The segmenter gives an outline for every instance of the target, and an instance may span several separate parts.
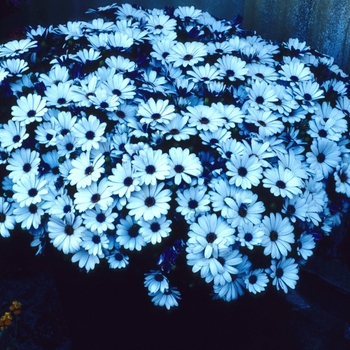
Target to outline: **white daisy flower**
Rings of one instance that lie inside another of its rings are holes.
[[[281,289],[286,293],[288,292],[288,288],[294,289],[299,278],[298,273],[298,266],[293,258],[282,257],[282,259],[277,261],[278,260],[272,260],[270,269],[267,270],[267,271],[272,279],[272,284],[276,286],[277,290]]]

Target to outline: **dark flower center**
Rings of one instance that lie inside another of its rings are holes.
[[[69,130],[67,129],[62,129],[61,132],[62,137],[63,136],[68,134],[69,132]]]
[[[266,127],[267,126],[265,122],[263,120],[259,120],[258,123],[260,125],[263,127]]]
[[[60,104],[65,104],[66,103],[66,99],[62,97],[63,98],[58,98],[57,103]]]
[[[246,233],[244,236],[244,238],[246,242],[250,242],[253,238],[253,235],[250,233]]]
[[[19,135],[15,135],[14,137],[13,135],[13,142],[16,143],[20,141],[20,136]]]
[[[246,168],[244,167],[240,167],[238,170],[238,175],[242,177],[245,177],[246,176],[248,172]]]
[[[286,187],[286,185],[284,181],[280,180],[279,179],[276,183],[276,186],[281,189],[285,189]]]
[[[147,174],[153,174],[155,171],[156,170],[154,166],[152,165],[147,165],[145,169]]]
[[[283,272],[284,273],[282,268],[277,268],[276,271],[276,276],[277,278],[281,278],[283,276]]]
[[[258,73],[257,72],[256,77],[263,79],[264,79],[264,75],[262,73]]]
[[[207,234],[206,239],[208,243],[213,243],[217,237],[215,233],[211,232]]]
[[[121,96],[122,93],[121,92],[119,89],[113,89],[112,92],[114,95]]]
[[[324,162],[326,157],[325,156],[323,153],[321,153],[317,156],[317,160],[319,163],[323,163]]]
[[[37,206],[35,204],[31,204],[28,209],[30,210],[28,211],[32,214],[36,214],[37,212]]]
[[[219,140],[215,138],[211,138],[213,139],[210,139],[210,143],[213,144],[215,144],[219,142]]]
[[[104,109],[109,107],[109,104],[106,102],[104,101],[100,103],[100,107]]]
[[[87,176],[92,174],[94,170],[93,166],[88,166],[85,170],[85,175]]]
[[[344,183],[345,182],[347,182],[347,178],[348,179],[346,174],[344,173],[339,176],[340,180],[340,181]]]
[[[255,275],[251,275],[248,280],[249,280],[250,285],[251,284],[255,284],[257,281],[257,276]]]
[[[104,222],[106,218],[105,214],[101,213],[98,213],[96,217],[96,221],[100,222],[98,223],[102,223]]]
[[[65,205],[63,208],[63,212],[66,213],[70,212],[71,210],[71,206],[69,205]]]
[[[120,110],[119,109],[116,113],[116,115],[120,118],[125,118],[126,115],[124,114],[126,113]]]
[[[163,26],[159,24],[155,26],[155,29],[159,29],[159,30],[163,29]]]
[[[120,253],[116,253],[115,256],[114,256],[117,261],[122,261],[123,259],[123,255]]]
[[[22,168],[24,172],[29,172],[31,169],[31,164],[30,163],[26,163],[22,166],[24,167]]]
[[[247,208],[245,204],[241,204],[240,209],[239,207],[238,214],[242,217],[246,217],[247,213]]]
[[[101,197],[99,193],[95,193],[97,194],[93,194],[91,197],[91,202],[93,203],[97,203],[100,199]]]
[[[95,133],[94,132],[90,130],[91,131],[87,131],[85,135],[86,139],[89,140],[93,140],[95,136]]]
[[[182,173],[184,171],[184,167],[181,165],[179,164],[174,167],[175,172],[180,173]]]
[[[145,205],[148,207],[154,206],[155,205],[155,201],[154,197],[147,197],[144,201]]]
[[[290,77],[291,81],[296,82],[300,79],[296,76],[294,75],[293,75]]]
[[[164,276],[160,274],[156,274],[154,277],[154,279],[158,282],[162,282],[164,280]]]
[[[35,197],[38,193],[37,189],[35,188],[31,188],[30,190],[29,188],[28,195],[31,197]]]
[[[74,147],[72,143],[67,143],[66,146],[65,145],[67,151],[69,151],[73,150]]]
[[[48,141],[52,140],[53,136],[52,134],[48,133],[47,133],[46,137],[47,141]]]
[[[179,134],[180,133],[178,129],[171,129],[170,132],[170,134],[175,135]]]
[[[256,101],[255,99],[256,103],[261,104],[263,104],[265,100],[264,99],[262,96],[258,96],[257,98],[256,96]]]
[[[327,137],[327,131],[323,129],[321,129],[320,131],[319,129],[318,135],[323,138]]]
[[[294,206],[292,205],[288,205],[287,210],[287,215],[293,215],[295,212],[296,211]]]
[[[123,182],[124,185],[129,187],[130,186],[132,185],[133,181],[134,180],[130,177],[126,177]]]
[[[205,117],[203,117],[200,119],[200,123],[203,124],[208,124],[209,123],[209,119]]]
[[[161,115],[158,113],[153,113],[151,117],[153,120],[157,120],[161,118]]]
[[[160,229],[160,224],[157,222],[153,222],[150,226],[151,231],[154,232],[158,232]]]
[[[190,209],[194,209],[198,207],[198,202],[195,200],[193,199],[188,202],[188,206]]]
[[[94,235],[92,239],[93,243],[98,244],[99,244],[101,240],[99,236],[98,235]]]
[[[138,233],[139,229],[139,226],[134,224],[133,227],[132,225],[128,232],[130,237],[134,238],[138,236],[139,232]]]
[[[304,99],[308,101],[309,101],[313,98],[312,97],[309,93],[305,93],[307,94],[304,94]]]
[[[189,61],[194,58],[193,57],[191,54],[186,54],[183,58],[184,61]]]
[[[74,230],[72,225],[66,225],[64,229],[64,233],[68,235],[72,235],[74,232]]]
[[[229,77],[231,77],[235,75],[235,72],[231,69],[229,69],[226,71],[226,75]]]
[[[27,116],[30,117],[32,117],[36,115],[36,111],[35,110],[31,110],[27,112]]]
[[[6,220],[6,215],[4,213],[0,213],[0,223],[4,223]]]
[[[273,229],[270,233],[270,240],[273,241],[277,241],[278,239],[278,233],[274,230]]]

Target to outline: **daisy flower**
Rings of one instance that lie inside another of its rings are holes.
[[[179,147],[178,148],[172,147],[169,151],[169,156],[170,174],[167,176],[170,178],[174,178],[174,182],[177,186],[183,181],[189,184],[192,182],[191,176],[195,177],[199,177],[201,174],[203,169],[199,159],[195,154],[191,153],[188,148],[183,149]]]
[[[300,237],[297,241],[297,252],[299,256],[300,256],[305,260],[306,260],[311,256],[313,255],[313,249],[315,248],[316,244],[314,238],[312,234],[308,234],[304,232],[303,232]]]
[[[158,123],[162,123],[166,124],[175,117],[175,109],[173,105],[169,105],[169,100],[159,100],[155,101],[152,97],[145,103],[140,103],[137,114],[140,118],[140,123],[145,123],[149,125],[154,127]]]
[[[222,115],[215,109],[211,107],[203,105],[198,105],[193,107],[188,105],[185,115],[189,116],[188,127],[194,127],[198,130],[210,131],[214,132],[224,125],[225,121]]]
[[[237,227],[246,224],[250,222],[256,225],[260,223],[262,214],[265,210],[265,207],[262,201],[258,201],[258,195],[248,190],[239,190],[232,198],[226,197],[225,202],[230,209],[227,214],[228,221],[233,227]]]
[[[350,197],[350,167],[348,163],[344,163],[337,165],[336,171],[334,173],[335,184],[335,188],[336,192],[341,193],[343,193],[347,195],[347,197]]]
[[[102,153],[94,159],[91,159],[90,152],[82,152],[78,158],[71,160],[71,165],[72,167],[67,178],[72,186],[76,185],[77,188],[84,188],[91,185],[92,182],[97,182],[98,180],[105,171],[104,165],[106,161]]]
[[[322,178],[328,178],[329,176],[334,170],[341,160],[340,155],[340,151],[338,145],[333,141],[321,138],[323,139],[313,139],[311,146],[311,152],[306,152],[306,162],[310,164],[310,168],[314,171],[318,179]]]
[[[73,255],[71,259],[72,262],[78,262],[78,266],[81,268],[85,268],[87,272],[94,269],[96,264],[98,264],[100,260],[98,255],[89,254],[85,249],[82,248],[74,254]]]
[[[46,101],[39,95],[34,94],[29,94],[26,96],[21,96],[17,101],[17,106],[12,106],[12,120],[16,122],[20,122],[22,126],[24,124],[29,124],[35,121],[40,122],[43,116],[47,110],[46,105]]]
[[[186,68],[188,66],[192,66],[204,60],[204,57],[207,53],[206,45],[200,42],[193,41],[191,42],[187,42],[183,43],[178,41],[172,48],[170,54],[166,58],[167,61],[173,64],[174,67],[178,67],[182,66]]]
[[[189,116],[178,114],[176,114],[175,117],[166,124],[162,125],[157,125],[157,129],[163,132],[167,141],[173,139],[176,141],[188,140],[192,136],[197,134],[196,128],[188,127]]]
[[[272,168],[264,170],[264,177],[262,181],[264,187],[270,189],[270,192],[276,196],[287,197],[291,199],[296,196],[302,193],[301,189],[303,188],[303,181],[298,177],[290,170],[280,165],[279,164],[278,168]]]
[[[28,50],[36,47],[38,43],[37,42],[30,39],[31,38],[25,38],[27,39],[18,40],[14,40],[6,43],[0,46],[0,57],[12,57],[17,56],[26,52],[28,52]]]
[[[162,238],[169,237],[171,230],[170,226],[171,222],[170,220],[166,220],[166,216],[162,216],[159,218],[155,218],[147,221],[140,217],[140,233],[143,237],[146,243],[151,243],[154,245],[161,242]]]
[[[85,229],[82,225],[82,218],[79,216],[75,216],[72,214],[66,214],[64,218],[60,218],[55,216],[51,216],[48,222],[48,233],[52,243],[58,250],[62,250],[64,254],[72,253],[76,252],[80,249],[80,245],[82,234]]]
[[[80,246],[84,248],[89,254],[94,255],[101,257],[103,257],[103,249],[107,249],[108,247],[108,239],[106,235],[102,233],[97,233],[92,232],[89,230],[84,230],[82,233],[81,237]]]
[[[130,198],[131,193],[135,191],[139,191],[141,189],[140,184],[140,179],[134,177],[134,170],[130,162],[124,162],[121,164],[116,164],[116,167],[111,169],[113,174],[108,176],[108,180],[110,181],[110,189],[113,195],[117,195],[121,198],[125,196],[126,198]]]
[[[260,225],[255,225],[254,226],[252,222],[247,222],[242,225],[237,226],[238,234],[238,240],[240,241],[241,245],[246,247],[250,250],[251,250],[256,246],[260,246],[262,241],[262,238],[265,232],[261,229]]]
[[[134,177],[140,179],[140,184],[150,185],[154,186],[157,184],[157,180],[164,180],[170,173],[170,167],[168,158],[166,153],[164,153],[160,150],[153,150],[152,148],[148,148],[144,150],[140,150],[139,154],[134,156],[134,158],[132,161],[133,168],[135,169]]]
[[[70,196],[66,194],[63,194],[56,197],[51,206],[49,209],[49,214],[52,215],[57,216],[57,217],[62,219],[65,215],[70,214],[74,214],[75,210],[73,200]]]
[[[99,144],[106,141],[106,138],[102,135],[104,135],[107,124],[105,123],[100,123],[96,116],[90,115],[88,118],[84,117],[76,123],[74,125],[71,131],[74,137],[76,137],[78,146],[81,146],[82,151],[90,151],[92,148],[97,149],[101,146]]]
[[[245,76],[248,72],[248,68],[246,66],[246,62],[235,56],[229,55],[223,55],[223,56],[219,58],[215,64],[215,65],[218,69],[221,77],[223,78],[227,78],[229,81],[233,82],[237,80],[245,80]]]
[[[298,266],[293,258],[282,257],[282,259],[277,261],[272,259],[270,268],[267,271],[272,279],[272,283],[278,290],[282,289],[286,294],[288,291],[288,287],[294,289],[299,278],[298,273]]]
[[[279,116],[271,111],[257,110],[249,107],[248,113],[245,118],[245,122],[249,124],[254,124],[258,131],[259,137],[263,138],[277,134],[281,133],[284,129],[284,125],[280,119],[279,121]]]
[[[109,255],[106,256],[106,257],[109,264],[109,267],[114,269],[119,268],[117,269],[125,268],[129,263],[129,257],[121,252],[119,249],[117,249],[107,254]]]
[[[192,223],[188,234],[189,238],[187,244],[190,248],[191,252],[196,254],[203,252],[204,258],[208,259],[212,257],[217,258],[219,254],[219,250],[222,252],[228,249],[229,246],[234,243],[235,239],[234,235],[235,231],[222,217],[219,217],[215,214],[199,216],[197,222]]]
[[[14,193],[13,195],[13,199],[16,200],[20,207],[29,206],[31,204],[35,204],[41,202],[42,196],[48,193],[48,191],[45,187],[48,181],[41,179],[32,173],[25,176],[21,177],[21,179],[13,185],[13,189]]]
[[[46,105],[49,106],[53,106],[59,108],[64,107],[68,107],[71,102],[73,98],[72,92],[71,91],[72,87],[70,82],[66,82],[64,83],[60,82],[56,85],[52,85],[48,87],[45,91],[46,99]]]
[[[33,173],[31,174],[38,175],[38,169],[40,161],[39,153],[35,151],[32,151],[28,148],[19,148],[12,153],[12,157],[8,159],[8,164],[6,167],[7,170],[10,171],[9,177],[15,183],[19,181],[24,175]]]
[[[14,76],[21,77],[23,73],[29,69],[28,64],[25,60],[16,58],[18,59],[8,59],[0,63],[2,68],[6,71],[8,72],[8,76]]]
[[[153,270],[152,269],[150,273],[146,273],[144,274],[145,276],[144,285],[148,290],[151,293],[156,293],[159,291],[163,293],[165,292],[165,290],[169,288],[169,282],[168,278],[161,273],[161,271]]]
[[[154,293],[149,292],[148,295],[152,297],[152,302],[157,306],[165,306],[169,311],[171,307],[178,306],[178,302],[177,300],[181,299],[181,295],[179,291],[178,291],[176,287],[170,287],[167,289],[165,289],[163,293],[159,290],[158,292]]]
[[[119,224],[117,226],[117,236],[116,240],[123,248],[128,249],[132,251],[135,249],[139,252],[146,243],[142,235],[139,234],[140,226],[137,224],[135,219],[128,214],[125,219],[121,219]]]
[[[140,191],[133,192],[128,200],[126,207],[129,211],[130,215],[135,217],[135,220],[139,220],[142,216],[144,220],[151,220],[154,218],[159,218],[163,215],[166,215],[170,207],[168,203],[171,199],[171,191],[168,189],[163,189],[165,183],[160,183],[156,185],[143,185]]]
[[[189,189],[181,190],[176,191],[177,196],[176,200],[178,204],[176,211],[180,213],[184,216],[186,220],[190,221],[194,221],[196,217],[209,211],[210,209],[209,205],[210,201],[210,198],[208,194],[206,194],[206,189],[199,187],[190,187]]]
[[[230,159],[226,162],[226,166],[228,170],[227,174],[229,178],[229,183],[234,185],[243,189],[249,189],[253,186],[258,186],[262,177],[262,169],[261,164],[257,161],[255,157],[245,154],[241,156],[236,156],[232,155]]]
[[[288,218],[282,218],[281,213],[271,213],[270,216],[265,216],[262,221],[262,225],[261,228],[264,232],[264,236],[262,238],[262,245],[264,248],[264,255],[270,255],[274,259],[279,259],[288,255],[288,252],[291,251],[291,244],[294,243],[294,235],[293,231],[294,229],[290,222]]]
[[[26,131],[26,126],[21,124],[20,122],[14,122],[10,120],[9,119],[8,124],[3,124],[3,128],[1,129],[0,130],[0,141],[1,147],[5,148],[8,152],[12,152],[12,150],[16,149],[22,146],[23,141],[27,139],[29,135]]]
[[[299,60],[300,59],[294,58],[288,62],[287,62],[281,66],[281,68],[278,72],[280,75],[280,79],[291,82],[292,83],[301,82],[310,80],[313,78],[313,74],[311,73],[310,68],[305,66],[306,65]]]
[[[324,98],[324,91],[320,88],[319,83],[308,80],[309,81],[299,83],[298,85],[293,88],[294,96],[295,94],[295,99],[301,103],[301,107],[310,113],[314,113],[317,108],[317,100]]]
[[[208,62],[205,66],[194,66],[193,65],[192,70],[187,71],[187,74],[192,77],[191,79],[196,83],[200,82],[207,83],[210,81],[215,80],[219,80],[223,78],[219,75],[219,70],[214,66],[210,66]]]
[[[20,207],[15,201],[13,205],[14,209],[13,213],[14,215],[17,223],[21,223],[21,228],[24,229],[28,230],[32,228],[37,229],[38,229],[41,224],[41,221],[44,214],[44,210],[42,208],[42,202],[37,203],[35,204],[31,204],[28,206]]]
[[[93,232],[98,232],[96,233],[101,234],[108,230],[115,230],[115,221],[118,216],[118,213],[112,212],[112,208],[108,208],[107,210],[101,210],[99,206],[97,206],[91,210],[86,210],[82,215],[84,222],[85,227]]]
[[[265,273],[263,269],[255,269],[250,272],[246,277],[244,281],[249,292],[254,293],[252,294],[260,293],[264,291],[265,291],[267,285],[269,281],[269,280],[266,273]]]
[[[13,214],[13,207],[4,197],[0,197],[0,233],[2,237],[7,237],[11,236],[9,230],[13,230],[15,226],[16,222],[16,218]]]

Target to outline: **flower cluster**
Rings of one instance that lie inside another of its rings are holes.
[[[145,285],[154,304],[168,308],[178,305],[180,291],[172,278],[175,268],[185,260],[183,271],[193,269],[188,280],[199,277],[212,286],[214,297],[228,301],[236,299],[245,292],[256,294],[265,291],[269,285],[286,292],[297,284],[299,265],[311,256],[316,242],[338,225],[347,207],[350,194],[350,169],[348,123],[350,110],[349,79],[332,60],[295,39],[277,45],[241,29],[238,21],[219,20],[193,7],[184,7],[149,10],[127,4],[112,5],[89,11],[99,17],[90,21],[76,21],[56,26],[28,28],[25,39],[12,41],[0,46],[1,118],[0,140],[3,180],[0,201],[0,234],[7,238],[16,225],[29,232],[39,253],[50,243],[88,272],[104,260],[113,269],[126,268],[135,252],[145,253],[145,246],[152,246],[153,268],[145,274]]]

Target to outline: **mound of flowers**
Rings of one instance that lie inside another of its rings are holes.
[[[1,121],[0,135],[2,188],[0,200],[0,234],[8,238],[16,226],[32,235],[32,244],[40,254],[51,244],[87,272],[101,264],[108,264],[111,269],[123,269],[138,261],[138,255],[147,254],[144,284],[154,304],[168,308],[178,305],[181,290],[176,282],[191,284],[196,277],[210,285],[214,299],[234,300],[245,293],[262,293],[268,288],[287,291],[297,285],[299,267],[312,255],[316,242],[338,225],[347,209],[350,192],[349,141],[348,125],[350,106],[348,77],[331,59],[296,39],[280,44],[272,43],[241,29],[239,20],[220,20],[193,7],[184,7],[149,10],[127,4],[112,5],[88,11],[96,19],[46,27],[27,28],[26,38],[0,45]]]

